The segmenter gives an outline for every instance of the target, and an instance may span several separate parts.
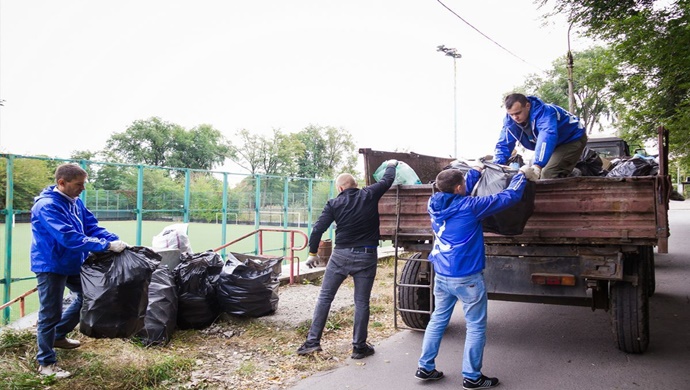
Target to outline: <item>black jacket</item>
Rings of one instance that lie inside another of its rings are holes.
[[[391,186],[395,178],[396,167],[387,167],[384,175],[380,181],[362,189],[354,188],[347,189],[328,201],[313,228],[309,241],[309,253],[317,253],[319,243],[323,234],[335,220],[336,225],[335,240],[335,248],[343,248],[369,246],[373,247],[378,246],[380,238],[379,224],[378,201]]]

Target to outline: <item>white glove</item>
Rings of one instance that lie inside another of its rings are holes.
[[[470,165],[472,168],[480,172],[486,167],[481,159],[477,159],[473,161],[472,161]]]
[[[398,165],[398,161],[394,159],[391,159],[386,162],[388,163],[387,166],[390,167],[396,167]]]
[[[320,264],[320,258],[318,255],[310,254],[309,255],[305,264],[306,264],[308,268],[314,268]]]
[[[542,169],[537,166],[532,165],[534,166],[528,167],[526,164],[519,169],[520,172],[524,174],[527,180],[533,181],[537,181],[539,178]]]
[[[128,245],[128,244],[123,241],[117,240],[109,243],[109,245],[107,249],[110,251],[117,252],[117,253],[121,252],[130,245]]]

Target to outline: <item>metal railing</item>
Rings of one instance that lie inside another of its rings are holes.
[[[265,256],[263,248],[263,232],[277,232],[290,233],[290,247],[289,245],[290,256],[283,256],[288,259],[290,263],[290,284],[294,284],[295,273],[294,272],[294,260],[297,259],[297,271],[296,276],[299,277],[299,257],[295,255],[295,251],[299,251],[305,249],[308,244],[308,236],[303,232],[298,230],[286,229],[278,229],[262,228],[244,235],[232,241],[217,248],[213,249],[214,253],[224,249],[231,245],[251,236],[258,234],[258,254]],[[295,235],[297,234],[303,236],[304,240],[304,244],[300,247],[295,247]]]

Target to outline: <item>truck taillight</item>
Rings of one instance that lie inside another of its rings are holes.
[[[531,276],[531,280],[533,284],[544,285],[552,285],[575,286],[576,284],[576,280],[574,275],[568,274],[560,274],[538,273],[533,273]]]

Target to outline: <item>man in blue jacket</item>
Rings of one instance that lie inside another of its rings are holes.
[[[32,234],[31,253],[31,271],[36,273],[40,307],[38,312],[37,333],[39,375],[53,375],[57,378],[64,378],[72,375],[67,371],[63,370],[56,365],[57,357],[53,348],[71,349],[79,347],[79,341],[66,338],[67,334],[75,328],[79,322],[82,302],[80,270],[88,252],[114,251],[119,253],[128,246],[116,235],[99,226],[96,218],[85,206],[79,196],[84,189],[87,173],[76,164],[61,164],[55,171],[56,184],[45,188],[35,200],[31,213]],[[62,304],[65,286],[77,296],[63,314]]]
[[[378,204],[379,200],[392,185],[396,175],[397,160],[389,160],[384,174],[380,181],[369,186],[359,189],[353,175],[345,173],[336,178],[336,187],[339,193],[337,197],[328,201],[313,228],[309,241],[309,256],[306,264],[311,267],[320,260],[317,253],[319,243],[323,234],[334,221],[337,226],[335,236],[335,247],[326,268],[313,316],[313,320],[305,342],[297,350],[297,355],[306,355],[322,351],[320,341],[328,316],[332,302],[342,282],[351,274],[354,281],[354,298],[355,308],[353,330],[352,359],[362,359],[375,353],[374,347],[367,343],[370,308],[370,297],[376,273],[378,260],[377,249],[380,240]]]
[[[496,147],[493,162],[500,164],[506,164],[518,141],[524,147],[535,152],[532,166],[527,175],[539,178],[557,178],[569,176],[578,161],[586,145],[587,140],[586,131],[581,121],[575,116],[557,105],[547,104],[538,98],[517,93],[512,93],[505,98],[505,106],[507,111]]]
[[[435,185],[441,192],[434,193],[428,201],[428,210],[434,235],[434,242],[429,258],[435,268],[434,291],[435,307],[425,331],[421,355],[415,377],[421,380],[437,380],[443,378],[443,372],[436,370],[435,358],[437,357],[442,337],[452,315],[456,302],[462,302],[466,323],[466,335],[462,367],[464,389],[490,388],[498,385],[498,379],[485,376],[481,372],[487,320],[487,295],[484,282],[485,254],[482,224],[482,219],[520,202],[527,180],[524,171],[530,169],[526,166],[514,176],[506,189],[496,194],[479,197],[468,196],[479,179],[480,171],[473,169],[468,171],[466,179],[459,169],[447,169],[437,175]]]

